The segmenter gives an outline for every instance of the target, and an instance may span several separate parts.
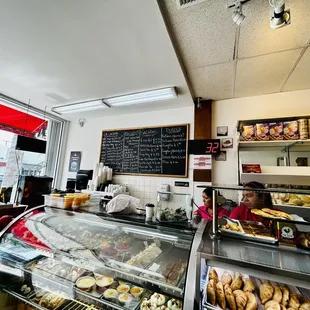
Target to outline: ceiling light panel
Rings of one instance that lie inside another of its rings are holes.
[[[137,104],[150,103],[150,102],[166,100],[176,98],[177,94],[175,89],[176,88],[173,87],[169,88],[165,88],[161,89],[142,92],[133,94],[120,96],[111,98],[108,98],[103,100],[106,104],[112,107],[131,105]]]
[[[57,113],[60,114],[70,114],[82,112],[95,110],[100,109],[108,108],[108,106],[100,100],[95,100],[97,101],[91,101],[78,103],[74,103],[72,104],[59,106],[52,108],[52,111]]]

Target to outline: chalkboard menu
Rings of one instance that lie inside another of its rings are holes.
[[[187,149],[188,143],[188,135],[189,125],[186,124],[161,127],[152,127],[104,131],[102,133],[102,138],[100,156],[100,162],[112,168],[114,173],[127,174],[138,174],[166,176],[187,177],[188,155]]]

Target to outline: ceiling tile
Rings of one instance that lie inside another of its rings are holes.
[[[241,60],[239,60],[237,64],[236,81],[234,97],[252,96],[265,94],[279,92],[283,83],[294,65],[300,54],[302,49],[283,52],[262,56]]]
[[[192,83],[195,97],[199,97],[211,99],[216,100],[220,99],[231,98],[232,93],[232,89],[233,71],[234,62],[230,62],[228,63],[220,64],[192,70],[188,72],[190,79]]]
[[[291,9],[292,21],[291,25],[275,30],[271,29],[269,24],[270,8],[268,0],[253,0],[243,5],[243,12],[246,17],[240,28],[239,52],[237,57],[241,58],[265,54],[282,50],[287,50],[293,48],[304,46],[310,39],[310,0],[286,0],[286,8]]]
[[[187,69],[193,69],[216,63],[226,62],[233,59],[234,47],[236,28],[232,21],[231,15],[231,11],[226,8],[227,0],[208,0],[199,4],[194,5],[187,8],[178,10],[176,4],[176,0],[166,0],[161,2],[164,6],[164,10],[167,16],[169,29],[172,34],[176,38],[176,43],[178,50]]]
[[[295,69],[288,80],[283,89],[283,91],[288,91],[306,89],[310,89],[310,48],[308,48],[303,56],[297,65]]]

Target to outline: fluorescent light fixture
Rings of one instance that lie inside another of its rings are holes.
[[[52,111],[57,113],[60,114],[71,114],[81,112],[89,111],[106,108],[110,108],[101,100],[93,100],[95,101],[80,102],[66,105],[58,106],[52,108]]]
[[[177,97],[177,93],[175,88],[173,87],[169,87],[171,88],[165,88],[161,89],[153,90],[137,93],[115,97],[111,98],[103,99],[103,102],[112,107],[114,107],[130,105],[146,103],[157,101],[167,100],[168,99],[172,99]]]

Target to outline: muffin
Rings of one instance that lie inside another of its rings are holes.
[[[138,287],[134,286],[136,287],[132,287],[130,291],[131,294],[136,298],[140,298],[140,297],[142,294],[144,290],[143,288]]]
[[[117,291],[114,289],[109,289],[105,290],[104,294],[104,298],[105,298],[110,301],[114,301],[118,295]]]
[[[133,299],[133,298],[130,294],[126,293],[123,293],[119,295],[118,299],[120,303],[125,305],[126,304],[130,304]]]
[[[120,293],[128,293],[130,290],[130,286],[126,284],[121,284],[117,287],[117,291]]]

